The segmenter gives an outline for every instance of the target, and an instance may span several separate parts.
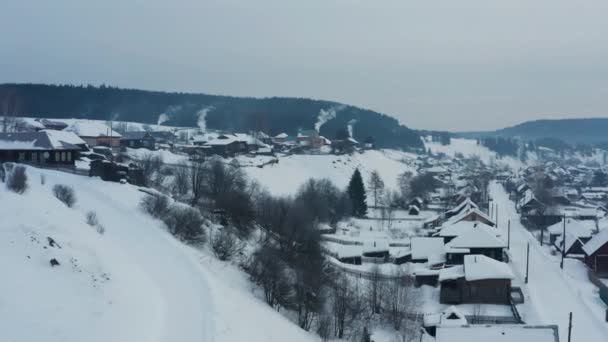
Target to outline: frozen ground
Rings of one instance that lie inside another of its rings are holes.
[[[221,263],[203,252],[185,246],[166,232],[160,223],[141,212],[137,207],[142,194],[134,186],[102,181],[98,179],[27,167],[30,187],[23,196],[9,192],[0,184],[0,263],[2,278],[0,285],[0,316],[2,341],[178,341],[182,342],[237,341],[315,341],[315,337],[303,331],[253,296],[245,275],[232,265]],[[77,202],[71,210],[51,194],[53,184],[69,184],[76,190]],[[85,212],[95,210],[106,232],[101,235],[85,223]],[[49,261],[53,257],[62,264],[51,268]],[[41,173],[45,174],[45,185],[41,184]],[[51,237],[56,243],[52,247],[47,238]]]
[[[397,189],[397,176],[407,170],[415,173],[415,169],[411,163],[413,157],[409,154],[397,151],[369,150],[362,153],[355,153],[351,155],[293,155],[279,158],[279,163],[266,166],[262,168],[253,167],[245,169],[248,174],[266,187],[272,193],[278,195],[285,195],[294,194],[302,184],[310,178],[328,178],[337,186],[341,188],[346,187],[354,170],[359,167],[365,182],[369,179],[371,171],[377,170],[384,181],[387,188]],[[368,204],[373,202],[368,193]]]
[[[586,271],[583,264],[575,260],[566,260],[565,269],[560,269],[559,257],[551,255],[548,250],[541,247],[537,240],[521,225],[513,204],[502,187],[496,183],[491,183],[490,190],[492,198],[498,206],[499,218],[498,226],[506,237],[508,221],[511,220],[511,247],[512,263],[519,279],[522,283],[526,270],[526,247],[530,244],[529,284],[523,286],[527,301],[532,300],[533,308],[524,319],[529,323],[559,324],[560,340],[565,341],[567,337],[569,312],[573,312],[573,322],[572,341],[602,342],[608,340],[608,323],[604,321],[606,307],[599,298],[596,287],[586,279]]]

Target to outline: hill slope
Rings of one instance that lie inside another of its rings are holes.
[[[3,341],[181,341],[185,342],[258,341],[286,341],[310,342],[318,340],[302,330],[252,295],[247,277],[234,266],[219,261],[205,252],[186,247],[167,233],[160,222],[149,217],[137,208],[143,193],[133,186],[107,182],[92,178],[28,167],[29,188],[22,196],[9,191],[0,182],[0,215],[2,222],[0,233],[0,265],[3,275],[0,285],[0,318]],[[68,208],[51,194],[51,188],[57,183],[70,185],[76,190],[77,202],[74,208]],[[85,212],[95,210],[106,231],[102,236],[85,223]],[[49,262],[53,257],[61,263],[53,268]],[[41,184],[41,173],[47,178],[45,184]],[[49,243],[48,236],[55,242]]]
[[[417,132],[399,124],[395,118],[369,110],[328,101],[294,98],[242,98],[201,94],[173,93],[106,87],[29,84],[0,84],[0,102],[10,111],[22,116],[54,118],[74,118],[129,121],[154,124],[161,123],[178,126],[195,126],[200,125],[215,129],[243,132],[254,130],[262,131],[274,135],[285,132],[294,136],[299,129],[310,129],[319,128],[321,134],[329,138],[334,138],[338,131],[346,132],[350,129],[354,138],[361,141],[370,136],[374,137],[378,146],[389,148],[418,148],[423,147]]]
[[[608,141],[606,134],[608,130],[608,118],[591,118],[587,119],[570,119],[548,120],[538,120],[525,122],[517,125],[490,132],[472,132],[459,134],[468,137],[494,136],[511,137],[520,137],[524,139],[557,138],[571,144],[582,143],[591,144]]]

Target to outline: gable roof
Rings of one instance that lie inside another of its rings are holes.
[[[451,224],[459,222],[463,220],[469,216],[470,215],[476,215],[480,217],[486,221],[490,223],[491,226],[495,226],[495,223],[491,218],[481,211],[475,208],[472,208],[468,210],[464,210],[460,213],[456,215],[449,218],[447,222]]]
[[[464,276],[467,281],[472,281],[490,279],[515,279],[512,271],[508,264],[496,260],[483,255],[464,255]]]
[[[591,237],[593,230],[591,226],[595,224],[593,221],[587,221],[590,223],[584,223],[581,221],[570,218],[566,218],[566,232],[573,235],[577,237]],[[550,234],[555,235],[562,235],[564,230],[564,219],[552,225],[547,228]]]
[[[584,252],[588,255],[591,255],[595,253],[600,248],[608,243],[608,229],[604,229],[590,239],[583,247]]]
[[[478,226],[459,235],[449,242],[445,247],[454,248],[504,248],[507,246],[506,242],[499,238],[499,233],[495,228],[485,229]]]
[[[73,133],[53,130],[43,130],[36,132],[0,133],[0,150],[79,150],[82,148],[76,145],[83,145],[86,143]]]
[[[499,231],[495,228],[490,226],[482,222],[472,221],[461,221],[455,223],[443,225],[438,235],[444,237],[456,237],[470,231],[474,229],[479,229],[492,230],[498,237]]]
[[[63,130],[73,132],[82,137],[104,137],[108,136],[115,137],[122,137],[119,133],[113,130],[108,126],[105,123],[92,121],[78,121],[73,123]]]

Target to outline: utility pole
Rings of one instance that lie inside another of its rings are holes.
[[[511,229],[510,220],[508,220],[508,245],[507,247],[509,251],[510,249],[510,243]]]
[[[498,205],[497,203],[495,213],[496,221],[496,225],[497,229],[499,227],[498,220]]]
[[[565,254],[566,242],[566,216],[564,212],[563,219],[563,230],[561,252],[561,257],[560,268],[563,269],[564,263]]]
[[[527,247],[527,251],[526,266],[526,270],[525,283],[528,284],[529,274],[529,256],[530,248],[530,244],[528,241]]]
[[[572,317],[573,315],[571,311],[569,314],[569,318],[568,335],[568,342],[571,342],[572,323]]]

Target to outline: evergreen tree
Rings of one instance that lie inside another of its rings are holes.
[[[363,181],[360,171],[356,169],[353,174],[349,183],[347,191],[352,205],[352,210],[353,216],[358,217],[363,217],[367,214],[366,195],[365,187]]]

